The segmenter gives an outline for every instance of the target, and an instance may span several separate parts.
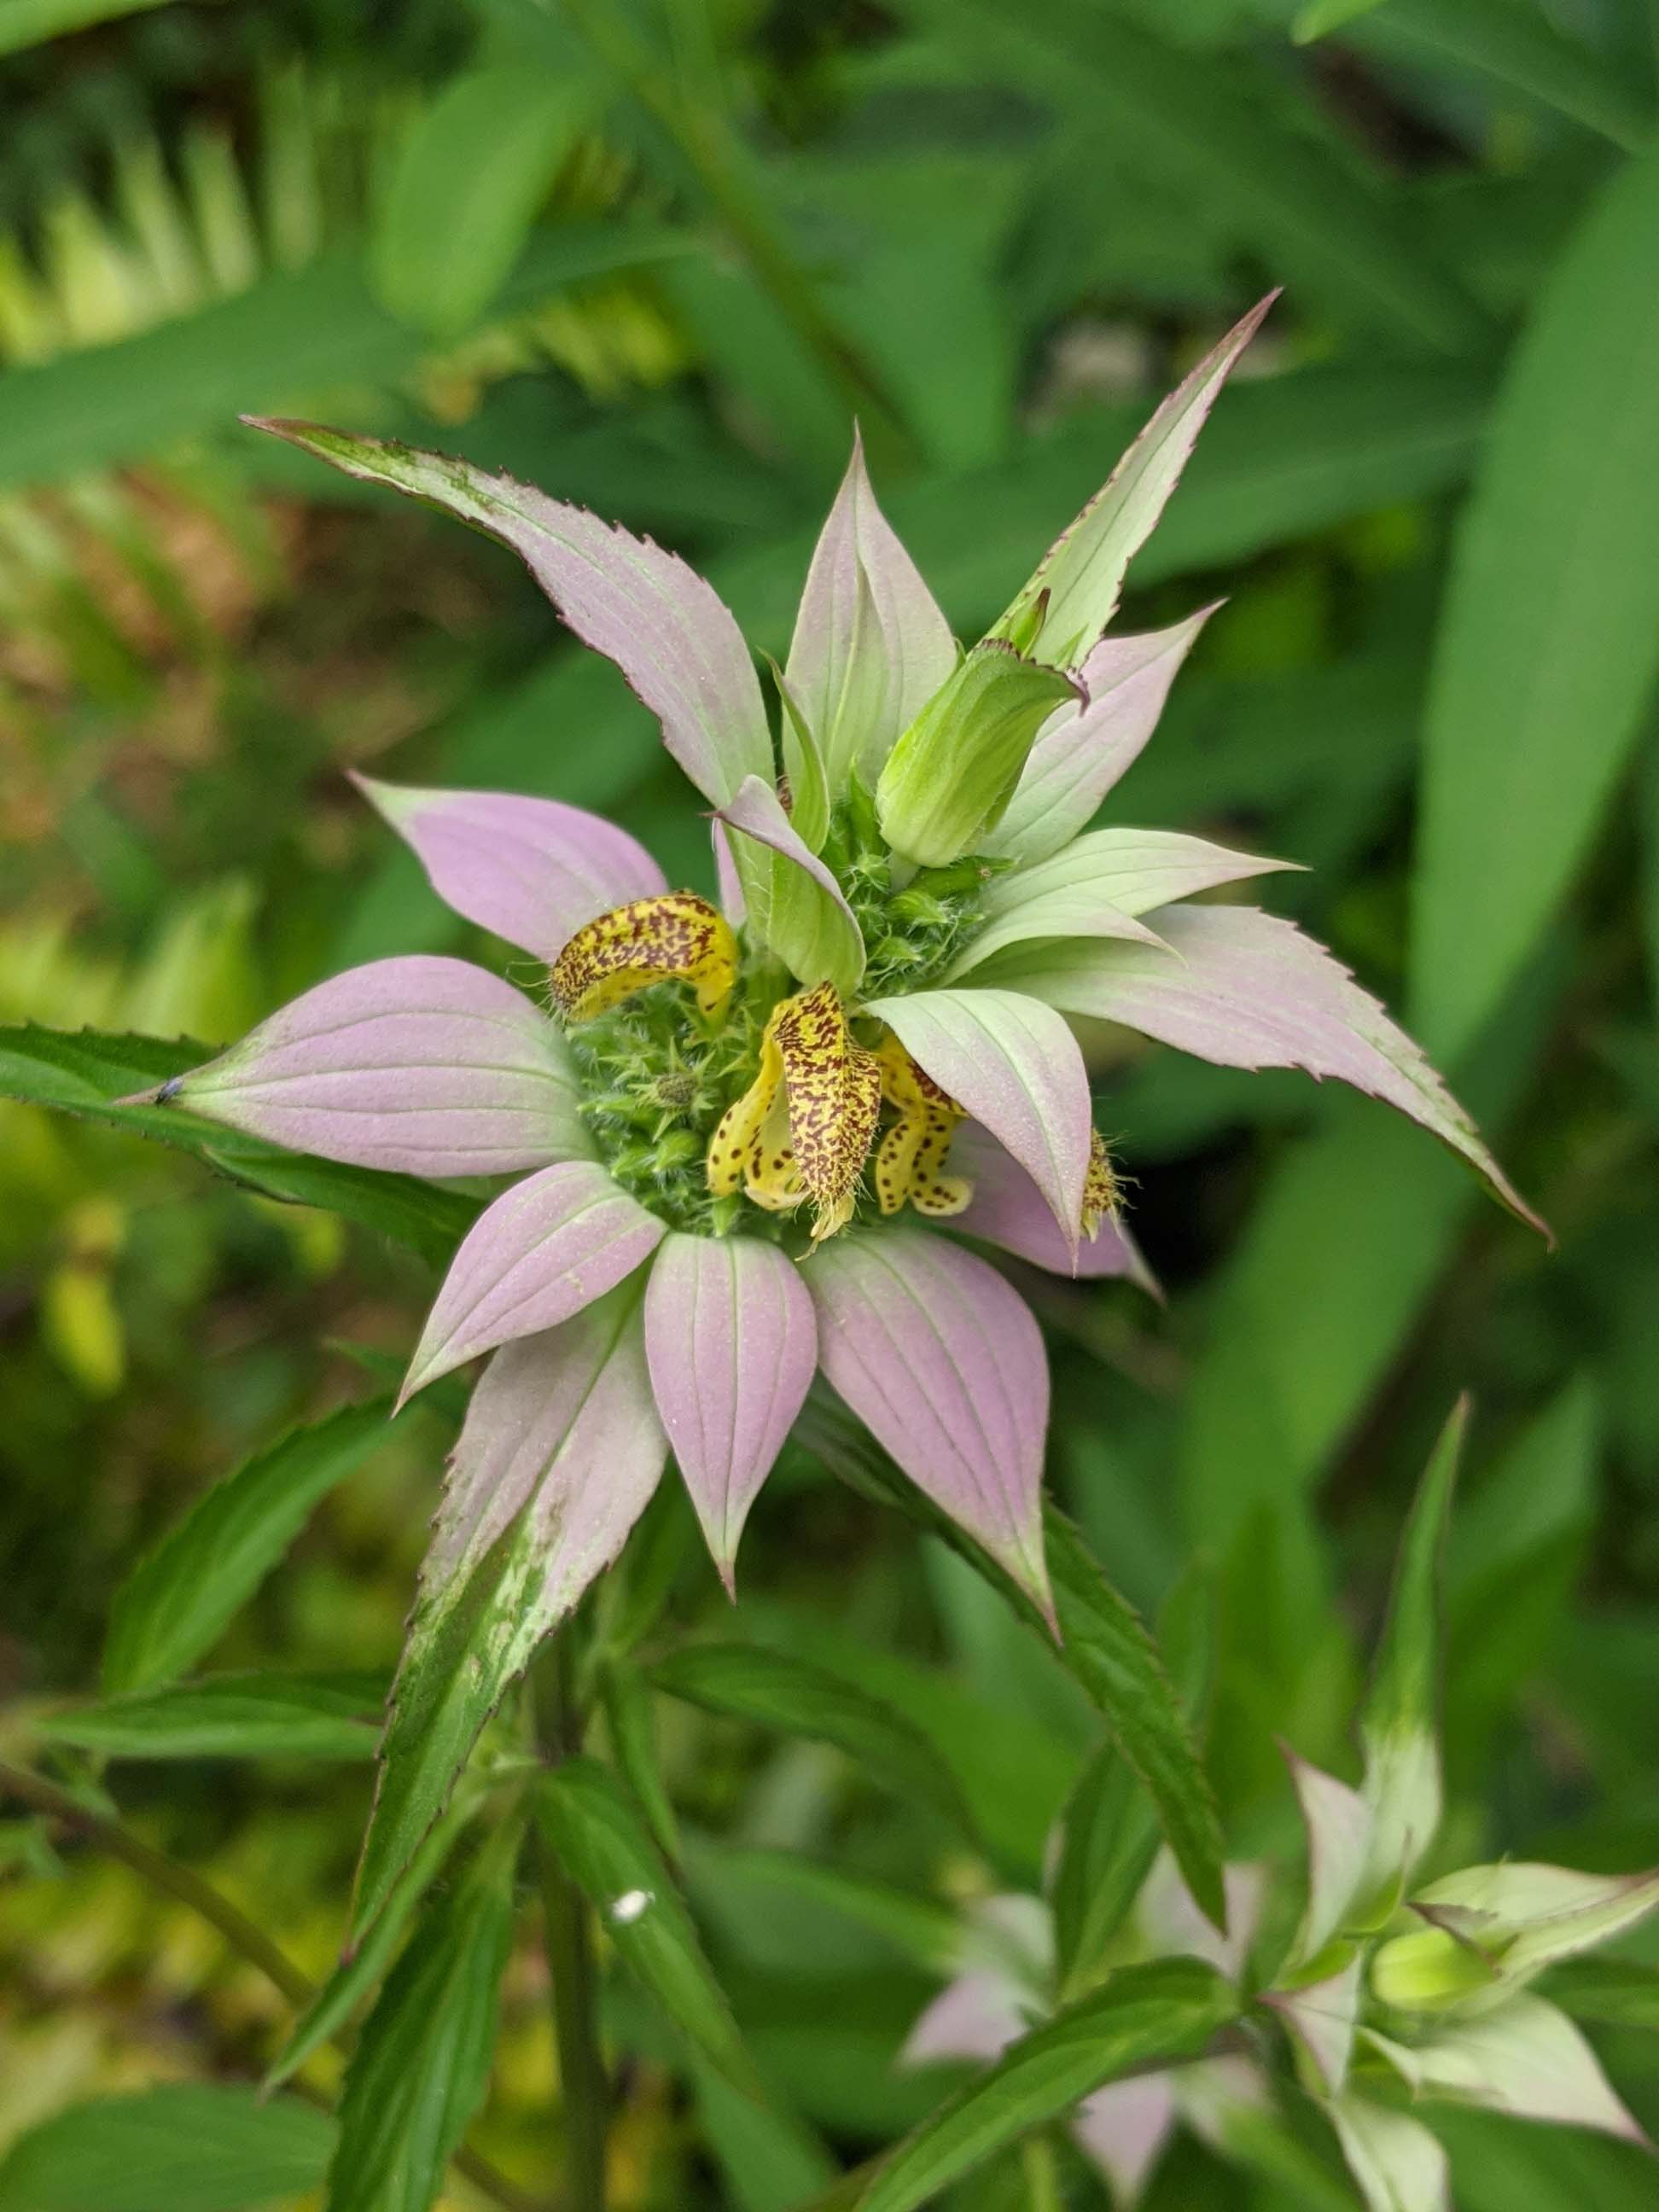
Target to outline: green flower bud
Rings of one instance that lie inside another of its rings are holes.
[[[1058,670],[1025,659],[1006,641],[986,640],[971,651],[900,737],[882,773],[875,796],[881,830],[892,849],[925,866],[944,866],[969,851],[1005,811],[1039,730],[1058,706],[1081,696],[1073,678]]]
[[[1372,1992],[1380,2002],[1401,2011],[1432,2012],[1455,2008],[1476,1992],[1489,1989],[1496,1978],[1493,1966],[1478,1948],[1439,1928],[1430,1927],[1403,1935],[1381,1944],[1371,1960],[1370,1978]]]

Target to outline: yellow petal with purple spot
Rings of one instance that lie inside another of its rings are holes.
[[[944,1173],[957,1123],[964,1118],[962,1108],[915,1063],[890,1031],[878,1048],[884,1100],[896,1109],[898,1117],[884,1134],[878,1152],[875,1176],[878,1200],[883,1214],[893,1215],[908,1203],[932,1218],[947,1218],[963,1211],[971,1200],[972,1184]]]
[[[576,933],[558,954],[549,975],[554,998],[568,1022],[588,1021],[648,986],[677,977],[692,982],[702,1012],[716,1012],[730,995],[737,969],[737,945],[731,929],[713,905],[690,892],[667,892],[633,901],[604,914]]]
[[[768,1027],[782,1060],[796,1170],[816,1208],[813,1243],[836,1233],[851,1218],[859,1179],[874,1136],[880,1107],[881,1078],[878,1059],[853,1038],[834,986],[826,981],[779,1005]]]

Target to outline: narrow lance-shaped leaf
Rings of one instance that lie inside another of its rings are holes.
[[[1431,1843],[1440,1820],[1442,1791],[1438,1738],[1439,1674],[1441,1663],[1441,1590],[1447,1529],[1469,1407],[1466,1398],[1454,1407],[1430,1457],[1403,1536],[1389,1613],[1358,1727],[1366,1762],[1364,1796],[1374,1821],[1363,1887],[1382,1888],[1405,1879]]]
[[[741,1895],[753,1891],[827,1910],[888,1942],[900,1957],[933,1975],[955,1972],[962,1962],[963,1923],[955,1909],[933,1899],[788,1850],[723,1849],[707,1871],[707,1879]]]
[[[1052,1887],[1056,1951],[1063,1993],[1073,1993],[1095,1980],[1103,1952],[1125,1921],[1157,1856],[1160,1838],[1155,1809],[1133,1769],[1115,1743],[1108,1743],[1095,1755],[1068,1801],[1062,1820],[1060,1852]]]
[[[441,1808],[485,1721],[544,1636],[616,1555],[659,1482],[667,1444],[652,1408],[636,1291],[625,1285],[561,1328],[514,1344],[496,1356],[477,1389],[454,1455],[381,1746],[380,1784],[358,1873],[353,1913],[354,1938],[370,1926]]]
[[[1108,1723],[1156,1806],[1164,1832],[1194,1899],[1218,1929],[1226,1925],[1223,1840],[1216,1808],[1188,1722],[1155,1645],[1131,1607],[1107,1582],[1073,1526],[1050,1504],[1043,1515],[1044,1540],[1060,1635],[1060,1656]],[[898,1508],[962,1552],[1046,1641],[1048,1616],[1028,1591],[972,1539],[951,1513],[899,1477],[872,1442],[827,1401],[810,1397],[797,1431],[803,1443],[842,1479]]]
[[[691,1917],[641,1816],[610,1771],[586,1757],[566,1759],[537,1785],[534,1814],[556,1857],[591,1902],[624,1961],[673,2021],[729,2082],[752,2096],[758,2094],[753,2069],[722,1991],[702,1951]]]
[[[1049,1886],[1060,1994],[1070,1996],[1094,1985],[1107,1948],[1129,1915],[1157,1858],[1160,1837],[1158,1806],[1120,1746],[1109,1741],[1084,1771],[1065,1808],[1060,1832],[1060,1852]],[[1188,1569],[1170,1590],[1160,1613],[1158,1638],[1175,1682],[1201,1729],[1213,1666],[1213,1601],[1209,1570],[1201,1564]]]
[[[1628,152],[1640,152],[1653,131],[1652,94],[1632,82],[1631,73],[1558,25],[1544,9],[1505,0],[1390,0],[1385,15],[1363,29],[1362,44],[1416,63],[1449,58],[1545,104],[1602,135]],[[1335,0],[1352,9],[1357,0]]]
[[[501,1983],[512,1936],[514,1869],[521,1838],[520,1823],[511,1819],[495,1832],[459,1887],[420,1926],[383,1988],[352,2057],[341,2105],[339,2139],[329,2174],[328,2212],[428,2212],[441,2184],[446,2162],[459,2142],[487,2087],[494,2053]]]
[[[384,1678],[251,1673],[217,1675],[48,1714],[37,1725],[46,1741],[80,1746],[117,1759],[295,1757],[320,1760],[367,1760],[374,1756]]]
[[[456,75],[433,97],[407,130],[392,160],[371,243],[370,273],[376,290],[392,313],[416,328],[442,338],[458,338],[490,303],[521,251],[542,203],[597,100],[594,88],[573,70],[560,75],[504,61]]]
[[[205,1652],[284,1553],[319,1500],[390,1438],[390,1399],[343,1408],[290,1434],[247,1462],[209,1492],[140,1563],[118,1591],[112,1612],[103,1668],[104,1687],[112,1695],[147,1688],[179,1676]]]
[[[1659,262],[1659,147],[1620,167],[1536,292],[1530,319],[1509,364],[1474,488],[1460,524],[1431,677],[1423,745],[1419,841],[1413,878],[1413,1007],[1427,1045],[1443,1056],[1462,1054],[1498,1006],[1582,866],[1647,712],[1659,665],[1659,415],[1651,400],[1659,376],[1659,287],[1630,278]]]
[[[443,1866],[477,1808],[476,1800],[462,1792],[423,1840],[380,1917],[361,1944],[336,1966],[295,2022],[284,2044],[265,2074],[263,2087],[266,2094],[289,2079],[319,2046],[337,2037],[346,2027],[362,2002],[379,1985],[412,1915]]]
[[[688,1645],[657,1664],[651,1674],[656,1688],[710,1711],[833,1744],[902,1798],[925,1802],[957,1826],[963,1823],[963,1810],[953,1777],[922,1731],[880,1700],[824,1668],[768,1647],[731,1644]]]
[[[626,1656],[612,1656],[604,1668],[601,1692],[611,1747],[620,1777],[638,1803],[655,1844],[672,1864],[679,1863],[684,1849],[678,1822],[657,1750],[655,1699],[646,1675]]]
[[[1237,2009],[1234,1993],[1215,1972],[1194,1960],[1179,1960],[1124,1968],[1107,1984],[1012,2045],[998,2063],[948,2100],[878,2166],[873,2179],[854,2200],[860,2212],[913,2212],[988,2158],[1069,2108],[1100,2085],[1133,2071],[1196,2059]]]
[[[234,2208],[292,2201],[320,2186],[337,2136],[333,2118],[294,2096],[263,2100],[253,2088],[228,2083],[178,2082],[73,2106],[19,2136],[0,2163],[0,2212],[146,2212],[163,2203],[169,2212],[231,2212]]]

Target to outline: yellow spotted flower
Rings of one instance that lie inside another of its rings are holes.
[[[441,457],[310,425],[263,425],[354,476],[449,510],[520,555],[575,635],[617,665],[713,814],[714,863],[704,890],[675,887],[623,829],[547,798],[363,784],[454,910],[530,956],[514,981],[450,957],[390,958],[328,980],[162,1094],[204,1115],[326,1158],[433,1177],[511,1177],[459,1245],[414,1356],[407,1391],[491,1352],[456,1453],[426,1585],[433,1617],[486,1559],[523,1587],[520,1625],[495,1657],[510,1668],[617,1552],[673,1454],[727,1582],[744,1517],[819,1370],[904,1470],[1047,1607],[1039,1491],[1049,1394],[1042,1338],[1000,1256],[1067,1274],[1150,1279],[1121,1219],[1120,1181],[1097,1130],[1076,1024],[1114,1023],[1228,1066],[1295,1066],[1374,1091],[1459,1150],[1510,1205],[1526,1210],[1419,1052],[1331,957],[1283,919],[1198,896],[1280,865],[1174,832],[1090,825],[1147,737],[1205,616],[1142,636],[1108,634],[1127,562],[1154,526],[1206,413],[1266,307],[1262,302],[1191,373],[989,632],[963,650],[876,502],[858,447],[812,556],[773,717],[738,624],[710,587],[672,553],[530,488]]]

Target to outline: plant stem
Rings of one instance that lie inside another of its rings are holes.
[[[228,1899],[186,1866],[148,1844],[117,1820],[90,1808],[70,1792],[34,1772],[0,1760],[0,1798],[9,1795],[61,1822],[106,1856],[125,1865],[147,1885],[183,1904],[213,1927],[233,1951],[258,1969],[295,2010],[304,2007],[316,1992],[309,1979],[269,1937]],[[451,2157],[454,2169],[506,2212],[546,2212],[540,2203],[477,2154],[462,2146]]]
[[[570,2212],[604,2212],[605,2199],[605,2141],[609,2093],[597,2026],[598,1987],[586,1902],[538,1832],[537,1848],[540,1869],[547,1954],[567,2151],[567,2182]],[[580,1749],[583,1722],[574,1693],[574,1659],[568,1626],[554,1638],[539,1663],[533,1685],[538,1736],[544,1760],[555,1765]]]
[[[818,356],[851,408],[860,416],[872,443],[907,461],[914,460],[914,445],[873,368],[823,309],[808,275],[800,268],[755,173],[751,158],[706,82],[691,92],[677,83],[609,0],[565,0],[565,14],[587,44],[667,134],[760,285],[806,347]]]
[[[1029,2212],[1065,2212],[1054,2144],[1045,2134],[1036,2134],[1028,2137],[1024,2146],[1023,2160]]]

